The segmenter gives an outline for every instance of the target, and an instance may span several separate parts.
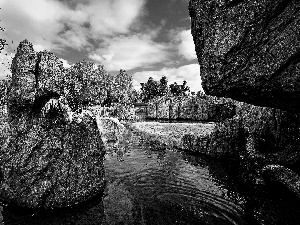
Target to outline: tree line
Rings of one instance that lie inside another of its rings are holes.
[[[58,85],[63,92],[63,94],[66,98],[72,110],[79,110],[91,105],[99,105],[109,107],[116,104],[127,105],[132,104],[133,87],[132,82],[132,78],[126,71],[121,69],[119,73],[115,77],[104,70],[103,66],[97,66],[91,62],[79,62],[68,68],[63,68],[61,74],[56,74],[53,76],[60,76],[64,79],[52,78],[58,81]],[[0,104],[2,105],[7,103],[7,98],[10,88],[10,77],[6,77],[8,78],[0,81]]]
[[[119,73],[115,77],[104,70],[103,66],[97,66],[95,69],[95,64],[91,62],[79,62],[74,65],[68,69],[66,69],[64,85],[64,92],[70,105],[72,109],[76,110],[76,109],[84,107],[88,105],[98,105],[105,106],[109,107],[115,104],[120,104],[125,105],[132,104],[133,87],[132,82],[132,76],[128,75],[126,71],[121,69]]]
[[[184,80],[182,84],[177,84],[179,83],[175,82],[169,85],[166,76],[163,75],[161,79],[159,81],[155,81],[152,77],[149,77],[148,81],[145,83],[141,83],[141,89],[137,91],[134,91],[135,99],[133,99],[137,102],[142,102],[146,103],[158,97],[161,97],[169,95],[177,97],[180,96],[186,96],[190,94],[190,87],[187,86],[187,82]]]

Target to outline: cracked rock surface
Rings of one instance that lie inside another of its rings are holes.
[[[63,82],[63,69],[62,64],[54,54],[46,51],[35,53],[31,43],[25,40],[19,46],[12,64],[12,82],[8,97],[8,116],[9,132],[8,137],[1,149],[0,162],[0,195],[3,200],[25,207],[36,208],[47,208],[66,207],[87,200],[102,191],[104,187],[104,173],[103,160],[105,151],[95,118],[87,114],[80,114],[81,120],[72,120],[72,114],[64,98],[61,82]]]
[[[300,4],[299,0],[190,0],[189,10],[191,18],[191,28],[201,72],[202,84],[203,88],[207,94],[223,97],[228,97],[255,105],[284,109],[283,110],[299,112],[300,108],[299,102],[300,98]]]

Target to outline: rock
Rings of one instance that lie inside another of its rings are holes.
[[[300,28],[300,2],[295,0],[288,1],[280,0],[265,0],[261,1],[251,0],[191,0],[189,7],[191,22],[191,27],[200,68],[203,88],[207,94],[223,97],[228,97],[255,105],[279,108],[289,111],[299,112],[300,88]]]
[[[299,198],[300,198],[300,177],[298,174],[291,170],[283,166],[279,165],[267,165],[263,167],[262,172],[264,179],[268,182],[273,184],[279,184],[285,187],[292,192]]]
[[[225,103],[221,104],[217,104],[215,105],[217,113],[216,116],[216,121],[220,122],[230,118],[233,118],[236,113],[235,105],[230,103]]]
[[[9,116],[17,115],[17,112],[22,109],[27,107],[28,105],[33,104],[35,93],[35,84],[36,86],[35,73],[36,67],[37,55],[34,50],[32,44],[25,39],[18,47],[17,52],[12,62],[11,71],[12,69],[12,75],[10,91],[8,98],[9,104],[7,109],[11,112]]]
[[[300,133],[300,122],[298,114],[284,111],[284,110],[265,107],[261,107],[243,103],[236,102],[237,107],[237,115],[241,118],[242,124],[246,132],[247,139],[245,149],[240,149],[240,164],[241,168],[240,171],[243,175],[243,181],[254,181],[254,182],[261,179],[261,170],[265,165],[272,164],[279,164],[288,167],[297,173],[300,172],[299,164],[300,158],[299,159],[300,154],[299,149],[300,141],[299,137]]]
[[[234,118],[226,120],[220,123],[217,123],[215,128],[213,132],[210,136],[209,144],[207,150],[208,154],[212,156],[222,157],[237,158],[240,156],[241,152],[245,150],[246,142],[246,135],[244,127],[242,122],[239,117],[234,117]]]
[[[62,65],[52,53],[42,52],[35,54],[31,44],[26,40],[20,43],[12,67],[12,87],[8,99],[8,122],[9,126],[7,139],[1,149],[0,162],[0,195],[3,200],[21,206],[33,208],[46,208],[67,207],[86,200],[100,193],[104,187],[104,170],[103,161],[105,150],[95,119],[87,113],[78,115],[70,111],[67,102],[64,98],[61,86]]]
[[[289,165],[293,170],[300,171],[298,166],[299,158],[298,159],[300,141],[299,137],[300,133],[300,119],[298,114],[284,111],[285,110],[276,109],[265,107],[260,107],[243,103],[237,105],[237,113],[242,119],[243,125],[248,134],[249,134],[247,148],[249,153],[254,152],[267,155],[266,157],[274,163],[280,163],[284,165]]]

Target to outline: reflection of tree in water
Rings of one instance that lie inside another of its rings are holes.
[[[167,183],[171,181],[174,181],[175,178],[174,175],[178,174],[181,166],[180,167],[181,163],[178,161],[181,159],[178,152],[168,151],[165,155],[163,160],[161,162],[161,173],[167,175],[162,177],[167,179],[163,181],[165,182],[163,183]]]
[[[211,176],[224,185],[231,185],[231,181],[232,179],[236,180],[236,174],[237,170],[236,169],[238,165],[234,162],[229,160],[225,161],[227,162],[216,159],[214,159],[210,158],[203,155],[199,156],[200,155],[195,155],[184,152],[182,152],[182,155],[183,159],[189,163],[194,166],[201,166],[199,167],[207,168]]]
[[[107,154],[111,156],[117,155],[118,162],[119,161],[124,161],[123,156],[124,158],[124,155],[129,153],[131,151],[130,148],[131,144],[132,134],[130,131],[127,131],[123,133],[121,138],[118,140],[114,142],[107,143]]]
[[[108,195],[103,199],[105,210],[105,216],[106,218],[104,224],[110,225],[115,224],[132,224],[133,222],[133,197],[124,185],[118,182],[114,182],[108,185]]]
[[[157,157],[157,159],[162,160],[164,159],[166,155],[166,151],[158,151],[157,153],[156,151]]]
[[[176,224],[176,220],[183,222],[180,224],[196,224],[204,219],[203,224],[222,224],[227,219],[221,215],[209,214],[215,210],[221,210],[223,206],[227,209],[227,203],[234,204],[229,201],[223,201],[219,193],[224,191],[212,180],[205,175],[209,174],[206,168],[209,164],[209,160],[203,160],[199,162],[205,167],[202,179],[201,167],[190,165],[197,164],[197,159],[192,163],[187,162],[186,157],[183,160],[182,153],[170,150],[159,150],[154,147],[150,148],[149,144],[143,143],[144,147],[139,146],[140,140],[138,135],[133,135],[133,144],[131,157],[125,158],[124,162],[117,164],[116,172],[112,171],[109,175],[117,180],[124,186],[121,189],[129,192],[130,203],[126,201],[121,200],[120,207],[124,207],[128,204],[128,208],[133,208],[129,213],[132,220],[138,224]],[[241,215],[233,207],[232,211],[224,212],[227,216],[235,214]],[[117,151],[121,151],[126,152],[126,149],[116,148],[114,154],[118,154]],[[221,223],[205,223],[211,220],[217,220]],[[209,213],[207,220],[203,216],[203,212]]]

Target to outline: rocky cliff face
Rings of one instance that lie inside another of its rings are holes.
[[[71,112],[64,98],[62,89],[63,75],[63,69],[62,64],[54,54],[45,51],[37,53],[33,50],[32,44],[25,40],[19,46],[12,64],[12,83],[8,96],[8,137],[1,149],[0,160],[0,195],[2,199],[23,206],[34,208],[66,207],[88,199],[101,191],[104,186],[104,169],[103,164],[104,148],[96,121],[89,113],[77,115]]]
[[[296,0],[263,0],[259,1],[251,0],[191,0],[189,8],[192,24],[192,33],[201,70],[203,88],[207,94],[232,98],[241,101],[256,105],[279,108],[289,111],[300,111],[299,99],[300,81],[300,2]]]

